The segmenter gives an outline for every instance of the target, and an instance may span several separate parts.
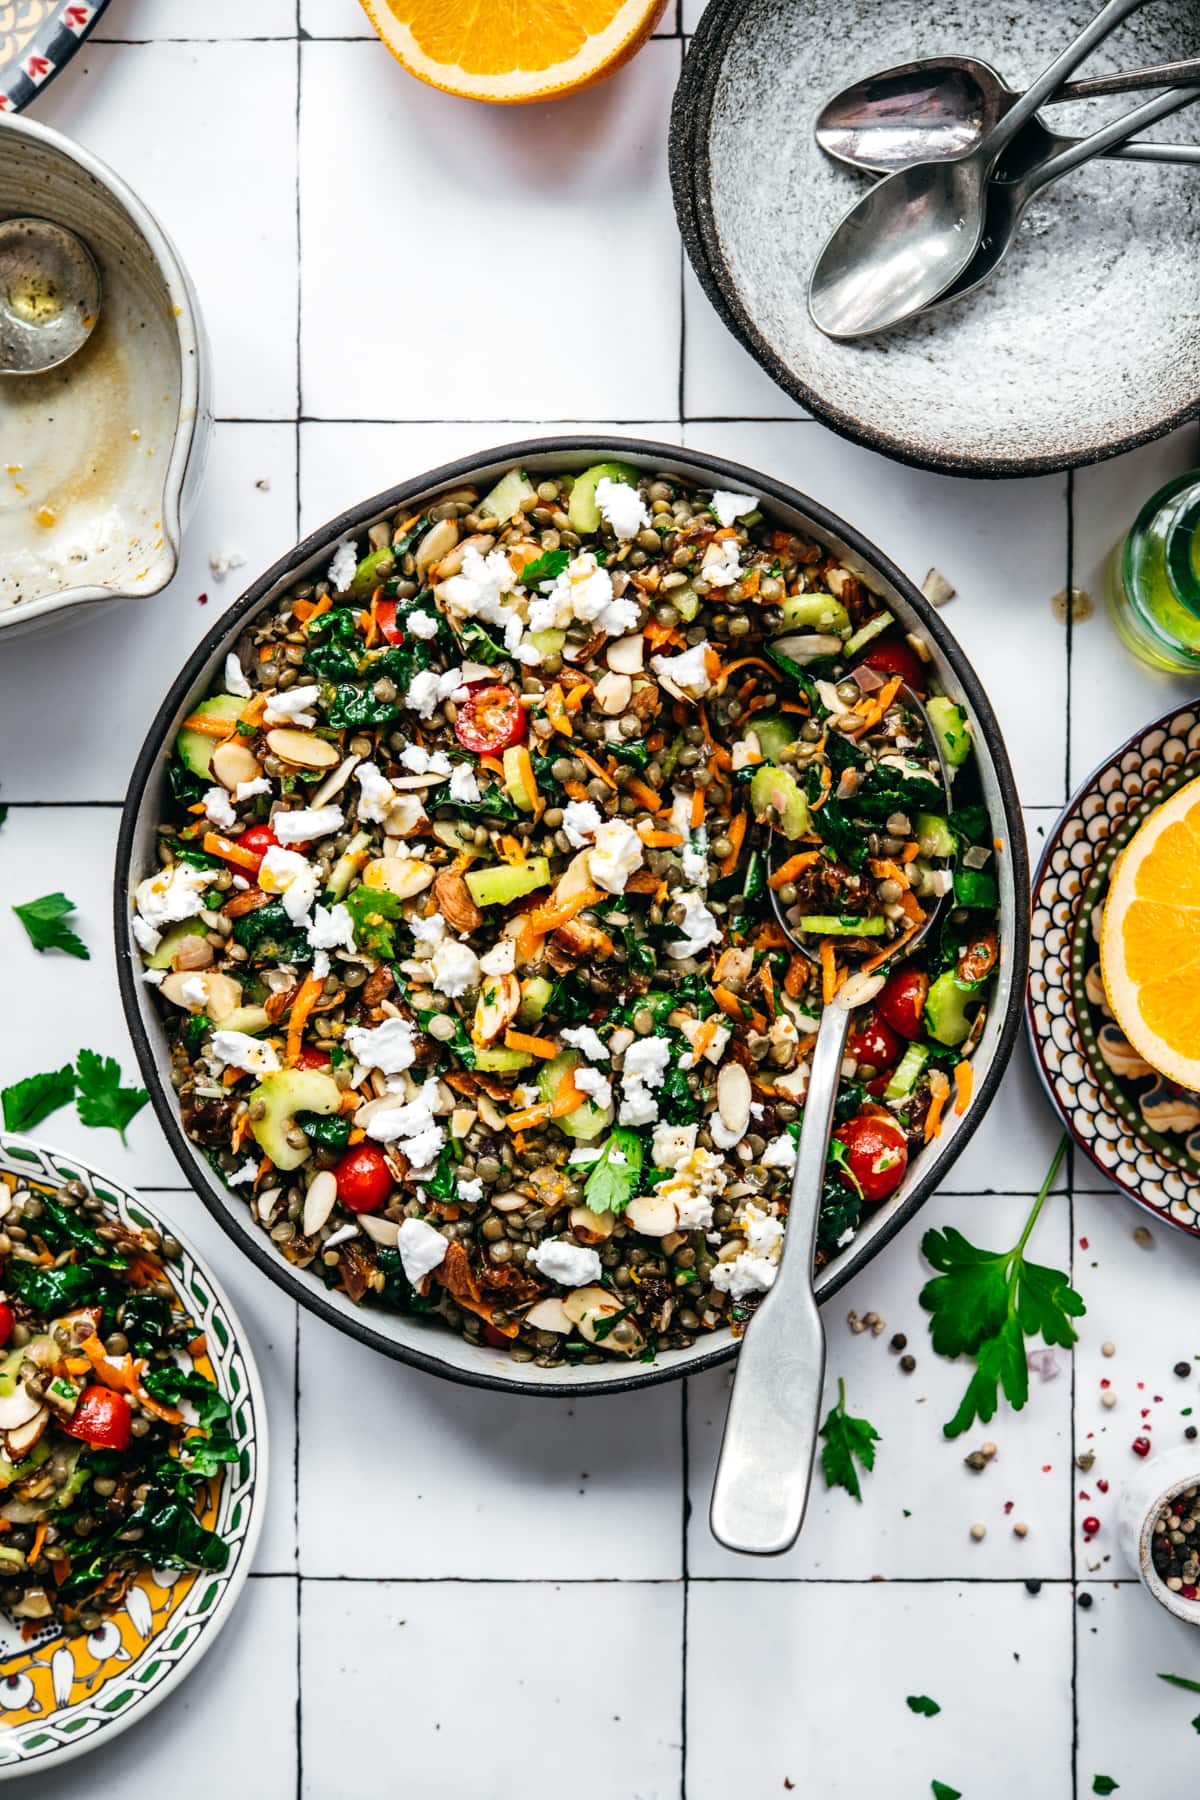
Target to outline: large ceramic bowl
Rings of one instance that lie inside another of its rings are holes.
[[[58,369],[35,376],[0,380],[0,441],[8,447],[0,463],[0,631],[20,632],[130,596],[146,600],[168,584],[177,567],[182,529],[198,494],[211,426],[208,349],[195,292],[176,251],[151,213],[112,170],[66,137],[26,120],[0,116],[0,218],[30,214],[64,225],[85,240],[100,268],[104,295],[99,322],[84,348]]]
[[[251,1222],[246,1205],[215,1178],[202,1152],[185,1136],[170,1081],[166,1037],[131,934],[131,891],[156,864],[155,830],[165,804],[165,769],[179,724],[212,683],[237,635],[297,580],[324,575],[334,544],[400,509],[409,513],[439,492],[469,483],[486,487],[516,462],[535,475],[581,469],[614,458],[651,472],[663,471],[700,486],[755,493],[783,527],[807,533],[836,553],[910,630],[919,631],[929,644],[941,686],[965,706],[974,724],[983,789],[1003,849],[998,858],[1002,952],[996,995],[975,1061],[975,1098],[963,1116],[949,1119],[936,1144],[917,1158],[901,1186],[817,1278],[818,1295],[826,1299],[879,1252],[936,1187],[983,1116],[995,1092],[1018,1030],[1028,955],[1028,871],[1017,794],[999,730],[977,677],[935,612],[909,581],[862,534],[795,490],[769,477],[709,455],[636,440],[575,437],[507,445],[418,476],[353,508],[297,545],[250,587],[191,656],[167,696],[133,772],[119,838],[115,880],[115,932],[122,999],[135,1047],[154,1107],[185,1173],[230,1237],[277,1283],[312,1311],[371,1346],[433,1372],[481,1385],[529,1393],[612,1392],[676,1377],[728,1359],[737,1347],[728,1331],[714,1333],[651,1364],[539,1368],[469,1342],[428,1319],[361,1309],[308,1274],[294,1270]]]

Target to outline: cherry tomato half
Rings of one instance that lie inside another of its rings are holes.
[[[907,685],[917,691],[923,691],[928,684],[923,662],[904,640],[887,633],[870,646],[858,661],[858,665],[869,667],[882,674],[899,675]]]
[[[874,1203],[883,1200],[898,1187],[906,1171],[908,1156],[906,1136],[896,1122],[882,1115],[860,1113],[837,1129],[833,1135],[846,1146],[849,1171],[861,1188],[864,1201]]]
[[[15,1317],[11,1306],[4,1302],[0,1302],[0,1347],[6,1345],[11,1337],[15,1322]]]
[[[406,636],[396,623],[397,602],[390,600],[380,600],[375,607],[376,622],[382,635],[390,644],[397,645],[403,643]]]
[[[920,1035],[922,1021],[929,984],[928,977],[921,970],[901,968],[889,977],[876,999],[876,1008],[882,1020],[903,1038],[912,1039]]]
[[[270,848],[279,847],[279,840],[269,825],[257,824],[249,827],[235,840],[241,848],[261,861]]]
[[[306,1047],[301,1050],[296,1060],[296,1067],[303,1069],[326,1068],[331,1064],[331,1058],[328,1052],[316,1048]]]
[[[527,727],[526,713],[515,690],[503,684],[487,683],[472,688],[467,697],[458,707],[455,729],[459,742],[468,750],[478,755],[495,755],[525,739]]]
[[[860,1073],[865,1079],[872,1069],[876,1075],[894,1067],[900,1056],[900,1045],[895,1032],[880,1018],[873,1016],[852,1033],[847,1044],[847,1054],[859,1064]]]
[[[390,1168],[382,1152],[370,1145],[362,1144],[350,1150],[333,1169],[339,1201],[350,1210],[362,1213],[375,1211],[386,1201],[395,1184]]]
[[[120,1451],[128,1448],[131,1436],[131,1408],[125,1396],[101,1385],[90,1385],[83,1390],[72,1418],[63,1423],[62,1428],[65,1432],[91,1445]]]

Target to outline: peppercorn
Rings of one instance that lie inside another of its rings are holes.
[[[905,1354],[900,1359],[899,1366],[901,1370],[907,1374],[913,1372],[916,1366],[916,1358],[910,1354]]]
[[[906,1334],[898,1332],[892,1335],[890,1342],[890,1347],[893,1351],[900,1352],[907,1348],[907,1339]]]
[[[1185,1360],[1181,1360],[1174,1365],[1174,1374],[1181,1379],[1185,1379],[1191,1374],[1191,1363]]]
[[[1036,1597],[1040,1592],[1042,1587],[1042,1583],[1041,1579],[1032,1578],[1025,1580],[1025,1588],[1028,1593]]]
[[[1079,1607],[1084,1610],[1090,1609],[1093,1603],[1093,1595],[1088,1591],[1084,1590],[1078,1596],[1077,1603]]]
[[[1195,1440],[1198,1434],[1197,1427],[1190,1425],[1185,1428],[1184,1436],[1189,1440]]]

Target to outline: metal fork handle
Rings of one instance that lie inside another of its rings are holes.
[[[1154,87],[1178,86],[1200,81],[1200,58],[1186,58],[1178,61],[1066,83],[1049,96],[1049,103],[1053,103],[1139,91]]]
[[[1031,194],[1131,137],[1146,126],[1200,100],[1200,85],[1163,93],[1041,163],[1025,177]]]
[[[975,153],[990,168],[1023,126],[1062,85],[1064,80],[1110,33],[1117,25],[1145,4],[1145,0],[1108,0],[1106,4],[992,128]]]
[[[740,1349],[710,1506],[710,1525],[714,1536],[729,1549],[755,1555],[776,1555],[790,1548],[799,1533],[806,1510],[816,1446],[825,1362],[824,1334],[812,1285],[812,1266],[835,1098],[852,1012],[836,1003],[826,1005],[821,1015],[804,1108],[783,1253],[775,1283],[748,1326]]]

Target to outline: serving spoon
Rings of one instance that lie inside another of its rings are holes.
[[[848,85],[823,105],[813,131],[819,147],[832,158],[854,169],[885,174],[925,161],[948,160],[971,152],[1020,97],[989,63],[970,56],[946,55],[913,60]],[[1052,103],[1200,82],[1200,57],[1065,84],[1047,98]],[[1078,141],[1052,132],[1038,118],[1030,119],[1013,147],[1024,155],[1024,167]],[[1193,146],[1126,143],[1103,154],[1129,161],[1200,161]]]
[[[853,339],[895,325],[920,310],[958,279],[973,257],[985,230],[987,184],[1003,152],[1065,78],[1120,22],[1144,4],[1146,0],[1107,0],[1106,4],[967,155],[946,162],[926,161],[887,176],[851,208],[831,235],[818,258],[809,289],[809,312],[818,328],[835,339]],[[1072,155],[1072,167],[1134,134],[1136,130],[1188,102],[1194,89],[1158,97],[1093,134]]]
[[[804,1104],[785,1235],[776,1279],[747,1327],[739,1351],[710,1507],[710,1527],[717,1540],[731,1550],[758,1555],[779,1554],[792,1546],[803,1523],[811,1481],[825,1366],[825,1338],[813,1286],[813,1263],[834,1106],[853,1009],[835,997],[821,1012]],[[925,746],[936,754],[945,810],[949,810],[949,771],[922,701],[904,684],[896,692],[924,726]],[[797,934],[775,889],[767,885],[776,921],[793,947],[814,963],[813,951]],[[915,936],[896,948],[910,955],[933,926],[946,897],[937,896]],[[773,831],[769,861],[778,836]],[[890,957],[875,972],[885,973]]]
[[[90,250],[74,232],[50,221],[33,217],[15,217],[0,221],[0,375],[27,376],[45,372],[61,365],[85,344],[100,315],[102,292],[100,272]]]

